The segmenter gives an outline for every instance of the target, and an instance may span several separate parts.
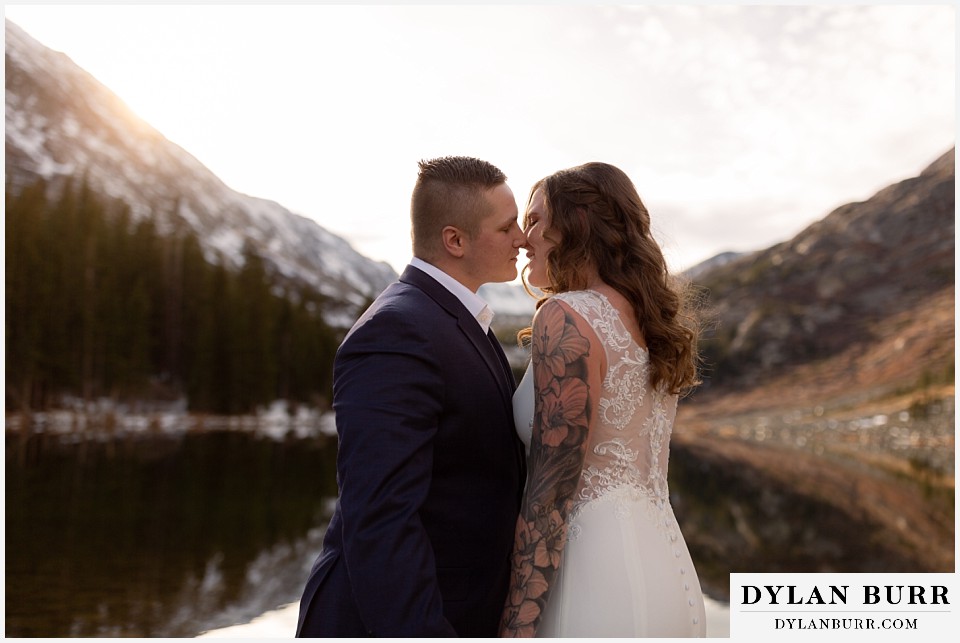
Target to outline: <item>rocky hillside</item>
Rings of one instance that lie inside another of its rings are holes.
[[[903,386],[910,377],[941,377],[953,362],[953,325],[937,314],[944,306],[952,308],[955,221],[954,174],[954,150],[950,150],[919,175],[888,187],[865,202],[843,205],[787,242],[744,256],[697,276],[695,282],[704,288],[709,332],[705,343],[707,388],[719,385],[749,387],[795,367],[859,348],[862,353],[890,342],[884,361],[898,364],[896,369],[885,369],[891,381]],[[902,358],[916,353],[923,357],[911,361]]]
[[[954,352],[954,268],[955,194],[953,149],[916,177],[890,186],[864,202],[844,205],[787,242],[707,269],[692,278],[702,290],[708,329],[703,347],[707,362],[705,386],[681,402],[671,448],[671,490],[677,514],[705,587],[713,596],[726,597],[729,572],[950,572],[954,571],[955,455]]]
[[[5,152],[7,190],[17,192],[41,176],[56,189],[68,177],[85,177],[97,192],[127,202],[135,217],[155,216],[164,230],[187,226],[201,238],[210,260],[236,266],[241,263],[244,244],[251,244],[272,268],[278,278],[307,284],[328,298],[327,321],[336,326],[349,326],[360,307],[397,276],[387,263],[373,261],[355,251],[348,242],[302,216],[294,214],[275,202],[242,194],[228,187],[190,154],[166,138],[132,112],[117,96],[64,55],[46,48],[10,21],[5,22],[6,143]]]

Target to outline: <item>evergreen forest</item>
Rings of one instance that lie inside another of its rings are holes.
[[[332,360],[340,335],[321,318],[325,298],[306,286],[282,285],[252,248],[245,246],[243,268],[230,269],[222,257],[209,261],[192,229],[159,230],[156,217],[133,217],[128,206],[95,193],[84,180],[72,180],[56,191],[42,179],[15,194],[8,183],[5,198],[6,411],[31,411],[55,408],[68,396],[88,402],[104,398],[127,403],[149,400],[186,400],[189,411],[222,414],[244,414],[277,399],[323,407],[330,398]]]

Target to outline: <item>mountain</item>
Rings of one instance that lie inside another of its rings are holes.
[[[670,447],[670,488],[676,514],[705,590],[723,598],[728,593],[730,572],[810,572],[837,573],[953,572],[954,568],[955,352],[955,152],[952,148],[918,175],[885,188],[866,201],[843,205],[786,242],[709,267],[692,278],[699,292],[706,332],[702,343],[705,383],[679,406]]]
[[[709,324],[704,344],[708,365],[706,389],[724,385],[747,387],[775,375],[793,376],[798,366],[859,349],[859,357],[849,359],[860,371],[918,378],[926,371],[946,369],[947,349],[953,345],[952,314],[954,255],[953,149],[916,177],[889,187],[867,201],[845,205],[786,242],[758,252],[740,255],[727,252],[687,271],[687,276],[704,289]],[[56,188],[69,177],[85,177],[99,192],[128,202],[135,216],[153,216],[166,230],[188,225],[203,242],[210,259],[239,265],[244,245],[249,243],[279,278],[305,283],[329,297],[326,313],[331,324],[346,328],[362,306],[397,276],[391,267],[360,255],[343,239],[274,202],[242,194],[228,187],[192,156],[139,118],[115,95],[66,57],[41,45],[15,25],[6,20],[6,188],[15,192],[42,176]],[[490,284],[482,292],[499,316],[495,322],[506,335],[529,322],[534,303],[518,286]],[[886,368],[861,368],[871,349]]]
[[[954,149],[949,150],[917,176],[887,187],[866,201],[843,205],[789,240],[762,251],[747,254],[698,273],[693,279],[704,291],[709,332],[704,343],[710,383],[749,386],[768,380],[771,376],[790,374],[800,365],[808,365],[847,355],[860,380],[867,378],[905,384],[911,378],[938,376],[952,369],[955,208]]]
[[[324,313],[328,323],[343,328],[352,323],[361,307],[398,276],[387,263],[373,261],[354,250],[347,241],[327,231],[308,218],[294,214],[276,202],[246,195],[229,188],[199,161],[134,114],[117,96],[61,53],[49,50],[7,19],[5,23],[6,63],[5,154],[7,189],[16,192],[43,176],[57,189],[69,177],[85,177],[96,191],[128,203],[134,217],[154,216],[163,231],[187,225],[202,241],[209,260],[240,266],[244,244],[250,244],[280,279],[309,285],[330,299]]]
[[[478,291],[478,295],[484,299],[495,312],[494,326],[496,330],[513,331],[530,325],[536,306],[536,299],[530,296],[521,285],[509,283],[489,283],[481,286]]]
[[[726,251],[716,255],[697,264],[683,271],[683,277],[692,281],[696,281],[705,274],[731,262],[745,254],[741,252]]]

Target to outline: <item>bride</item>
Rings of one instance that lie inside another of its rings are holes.
[[[664,257],[651,234],[649,216],[630,179],[615,166],[590,163],[556,173],[534,184],[524,218],[530,283],[544,292],[531,328],[520,334],[532,343],[532,360],[513,399],[516,425],[529,451],[527,487],[517,527],[510,585],[501,625],[501,636],[584,637],[701,637],[705,635],[704,605],[697,574],[671,508],[667,484],[669,442],[679,394],[697,384],[696,333],[685,322],[681,296],[670,286]]]

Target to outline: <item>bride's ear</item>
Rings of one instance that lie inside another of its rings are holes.
[[[453,226],[446,226],[441,230],[442,239],[442,243],[445,250],[449,255],[460,258],[464,256],[464,248],[466,237],[463,231]]]

